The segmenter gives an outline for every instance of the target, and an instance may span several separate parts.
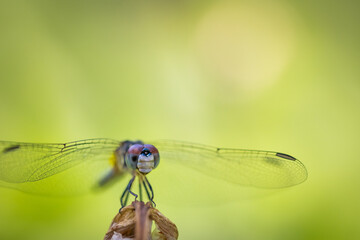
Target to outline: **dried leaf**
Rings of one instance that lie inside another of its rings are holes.
[[[143,202],[134,201],[131,205],[124,207],[121,212],[116,215],[111,224],[109,229],[105,235],[104,240],[147,240],[151,239],[156,240],[176,240],[178,237],[178,231],[176,225],[163,215],[156,209],[152,207],[151,203],[144,204]],[[151,233],[152,220],[155,222],[155,230]]]

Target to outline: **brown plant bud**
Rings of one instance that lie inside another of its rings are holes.
[[[144,204],[144,202],[134,201],[132,204],[125,207],[116,215],[111,224],[109,229],[105,235],[104,240],[150,240],[148,239],[157,240],[176,240],[178,237],[178,231],[176,225],[163,215],[156,209],[152,207],[151,203]],[[155,223],[155,228],[151,234],[152,221],[156,222]]]

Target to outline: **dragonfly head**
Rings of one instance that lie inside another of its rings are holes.
[[[128,150],[126,154],[125,159],[127,167],[133,170],[139,170],[140,173],[146,174],[150,172],[155,168],[158,166],[159,162],[160,159],[158,150],[153,145],[147,144],[133,144]]]

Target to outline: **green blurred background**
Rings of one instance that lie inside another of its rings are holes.
[[[359,220],[359,180],[360,154],[359,150],[360,58],[359,4],[353,1],[111,1],[4,1],[0,2],[0,104],[1,112],[0,125],[1,139],[8,140],[38,142],[59,142],[98,137],[106,137],[118,139],[170,139],[191,141],[218,146],[281,151],[291,154],[303,161],[310,173],[306,183],[263,197],[245,200],[233,193],[236,200],[217,205],[195,207],[159,205],[158,209],[178,225],[181,239],[356,239],[360,237]],[[0,239],[102,239],[119,206],[119,189],[113,189],[102,194],[65,199],[44,198],[1,188],[0,193]]]

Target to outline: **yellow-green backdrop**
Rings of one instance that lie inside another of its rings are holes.
[[[173,1],[124,1],[116,0],[94,1],[11,1],[1,0],[0,5],[0,139],[5,140],[40,142],[60,142],[97,137],[107,137],[117,139],[172,139],[196,142],[218,146],[281,151],[294,155],[306,165],[310,178],[303,184],[262,197],[248,198],[234,193],[233,198],[218,205],[193,206],[160,204],[157,208],[177,224],[182,239],[359,239],[359,212],[360,126],[360,27],[359,4],[354,1]],[[101,239],[118,208],[121,189],[113,189],[101,194],[62,199],[34,196],[2,188],[0,192],[0,239]]]

